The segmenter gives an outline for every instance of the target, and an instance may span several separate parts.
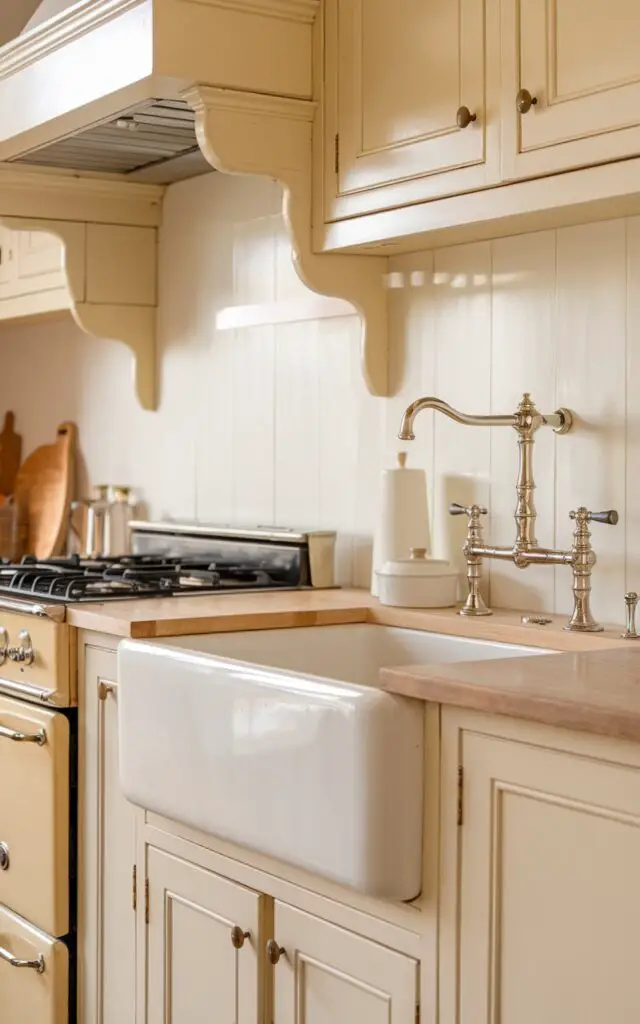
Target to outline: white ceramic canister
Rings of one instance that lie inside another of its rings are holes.
[[[449,607],[455,605],[458,599],[459,575],[448,561],[427,558],[425,548],[412,548],[410,557],[387,561],[377,573],[378,595],[381,604],[398,607],[417,608],[426,608]]]
[[[407,452],[402,451],[397,454],[397,466],[383,471],[381,475],[379,507],[373,550],[371,591],[374,596],[378,595],[376,574],[386,562],[406,557],[412,547],[430,549],[426,475],[424,469],[406,467]]]

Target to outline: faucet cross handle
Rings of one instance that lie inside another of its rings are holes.
[[[463,506],[457,503],[452,503],[449,508],[449,514],[453,516],[464,515],[477,520],[480,515],[485,515],[489,512],[486,507],[475,504],[468,506]]]
[[[575,510],[570,512],[569,517],[573,520],[577,520],[578,526],[584,525],[588,522],[596,522],[611,525],[617,525],[619,521],[619,515],[617,511],[613,509],[599,512],[592,512],[582,506]]]

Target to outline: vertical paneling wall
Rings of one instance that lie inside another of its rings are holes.
[[[538,539],[543,544],[569,546],[572,535],[568,512],[582,502],[593,509],[618,507],[622,518],[619,527],[593,526],[599,561],[594,582],[595,613],[620,621],[624,589],[640,584],[640,219],[620,220],[395,258],[389,278],[393,341],[391,370],[398,390],[393,399],[374,399],[366,393],[359,371],[359,325],[355,317],[217,332],[214,319],[220,308],[298,298],[304,293],[292,271],[279,213],[280,191],[270,182],[212,175],[173,187],[167,199],[161,251],[160,368],[162,404],[157,414],[142,413],[133,396],[129,355],[121,346],[87,338],[66,322],[1,328],[0,402],[15,409],[27,450],[51,437],[58,421],[73,417],[79,424],[83,458],[80,487],[105,481],[137,485],[156,517],[337,527],[340,533],[339,570],[341,581],[367,585],[379,470],[394,461],[400,413],[419,394],[434,394],[469,412],[511,412],[526,389],[544,412],[565,403],[577,413],[575,434],[560,438],[543,430],[536,445]],[[428,471],[434,553],[458,560],[464,523],[445,514],[449,501],[478,499],[490,507],[486,533],[500,544],[513,538],[514,485],[517,459],[512,431],[464,428],[427,412],[417,423],[418,440],[409,446],[411,462]],[[496,605],[565,611],[570,608],[570,572],[542,567],[521,572],[502,564],[490,566],[491,601]]]

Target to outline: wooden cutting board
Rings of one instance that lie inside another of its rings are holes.
[[[21,463],[22,437],[14,431],[15,417],[13,412],[9,411],[5,414],[4,425],[0,437],[0,494],[5,496],[13,494],[17,474]]]
[[[77,429],[74,423],[66,422],[58,428],[56,441],[52,444],[38,448],[25,460],[17,475],[14,493],[20,516],[25,519],[26,541],[26,552],[42,559],[61,553],[65,546],[75,473]]]

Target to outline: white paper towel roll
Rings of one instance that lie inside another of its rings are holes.
[[[398,463],[396,468],[384,470],[381,475],[380,493],[376,533],[374,539],[371,592],[377,597],[377,582],[375,573],[385,562],[407,557],[411,547],[430,549],[426,477],[424,470],[406,467],[407,452],[400,452],[397,457]]]

